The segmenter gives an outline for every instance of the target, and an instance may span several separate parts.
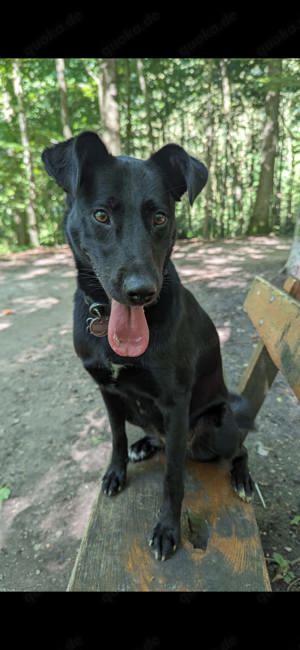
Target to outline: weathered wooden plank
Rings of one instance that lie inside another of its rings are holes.
[[[278,369],[271,358],[264,343],[260,340],[254,350],[239,383],[238,392],[246,397],[250,405],[253,418],[255,418],[264,401],[268,391],[277,375]],[[284,284],[284,290],[297,300],[300,300],[300,281],[292,277],[288,277]]]
[[[231,488],[227,463],[187,463],[185,495],[182,517],[182,545],[171,559],[165,562],[159,562],[154,559],[148,542],[161,502],[164,461],[164,454],[160,453],[152,459],[136,464],[130,464],[128,470],[128,484],[125,490],[113,499],[99,493],[96,500],[68,587],[68,591],[270,591],[270,585],[252,505],[240,501]]]
[[[300,400],[300,303],[283,291],[273,286],[262,278],[255,278],[245,301],[244,306],[250,318],[276,367],[281,370],[296,395]]]
[[[297,279],[293,277],[289,276],[286,280],[283,287],[286,292],[290,294],[293,298],[299,301],[300,301],[300,280]]]

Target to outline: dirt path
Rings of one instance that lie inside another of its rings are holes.
[[[10,497],[0,505],[0,591],[27,590],[40,591],[65,590],[99,482],[110,453],[110,434],[106,414],[97,388],[90,379],[73,351],[71,328],[72,324],[72,296],[75,285],[75,276],[71,254],[65,246],[55,249],[19,254],[0,260],[0,353],[2,414],[0,425],[0,443],[1,461],[0,484],[11,488]],[[257,337],[242,308],[244,297],[255,274],[272,279],[286,259],[290,242],[276,237],[210,244],[183,242],[176,247],[174,258],[182,278],[214,320],[221,338],[227,383],[232,387],[236,386]],[[299,527],[290,524],[293,517],[300,514],[300,443],[300,406],[282,377],[278,377],[257,419],[258,431],[247,438],[252,473],[261,488],[267,507],[263,508],[256,494],[255,507],[266,557],[276,551],[289,561],[300,557]],[[286,590],[287,584],[282,580],[273,583],[274,589]],[[293,568],[296,577],[300,575],[300,565],[296,563]],[[275,565],[270,564],[271,575],[274,577]]]

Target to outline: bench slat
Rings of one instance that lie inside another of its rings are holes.
[[[295,394],[300,400],[300,305],[298,301],[283,291],[275,287],[262,278],[256,277],[245,300],[244,306],[251,320],[276,367],[283,373]]]
[[[278,372],[278,368],[274,363],[264,343],[260,340],[254,350],[239,383],[238,392],[247,398],[250,404],[253,419],[255,418],[264,401],[269,390]],[[297,300],[300,300],[300,281],[289,276],[284,283],[284,290]]]
[[[148,461],[128,465],[128,485],[117,497],[109,498],[101,493],[97,497],[69,584],[68,591],[271,591],[270,584],[252,505],[244,503],[237,497],[231,488],[227,463],[205,463],[187,462],[184,500],[182,516],[182,544],[171,560],[164,562],[156,562],[147,543],[160,508],[165,455],[161,452]]]

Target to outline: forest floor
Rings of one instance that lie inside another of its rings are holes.
[[[16,254],[0,259],[0,314],[1,368],[0,393],[3,407],[0,424],[0,440],[1,462],[0,485],[10,487],[10,497],[0,503],[0,591],[65,591],[76,555],[111,447],[108,421],[100,394],[73,351],[72,336],[72,302],[75,279],[73,260],[67,246]],[[290,571],[290,590],[300,590],[300,560],[300,554],[299,525],[290,523],[300,512],[300,406],[283,377],[278,375],[257,418],[257,430],[247,436],[251,472],[264,497],[266,509],[255,492],[254,506],[274,591],[287,591]],[[209,243],[194,240],[177,243],[173,257],[183,281],[214,320],[221,339],[226,380],[229,386],[235,388],[258,338],[243,308],[244,299],[254,275],[259,274],[272,282],[286,260],[291,240],[271,236]],[[270,559],[277,552],[277,564]]]

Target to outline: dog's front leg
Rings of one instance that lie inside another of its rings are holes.
[[[166,435],[166,468],[164,482],[163,501],[158,522],[154,529],[151,539],[149,543],[155,555],[156,559],[163,560],[167,559],[176,549],[180,540],[180,524],[181,508],[184,491],[184,466],[188,426],[189,400],[187,397],[183,399],[178,400],[176,406],[166,409],[164,416],[164,420]]]
[[[122,490],[125,485],[126,479],[126,474],[128,459],[128,443],[125,428],[125,417],[123,404],[117,396],[113,395],[102,389],[102,395],[105,402],[109,418],[112,434],[112,455],[111,460],[102,481],[102,491],[109,496],[113,496]]]

